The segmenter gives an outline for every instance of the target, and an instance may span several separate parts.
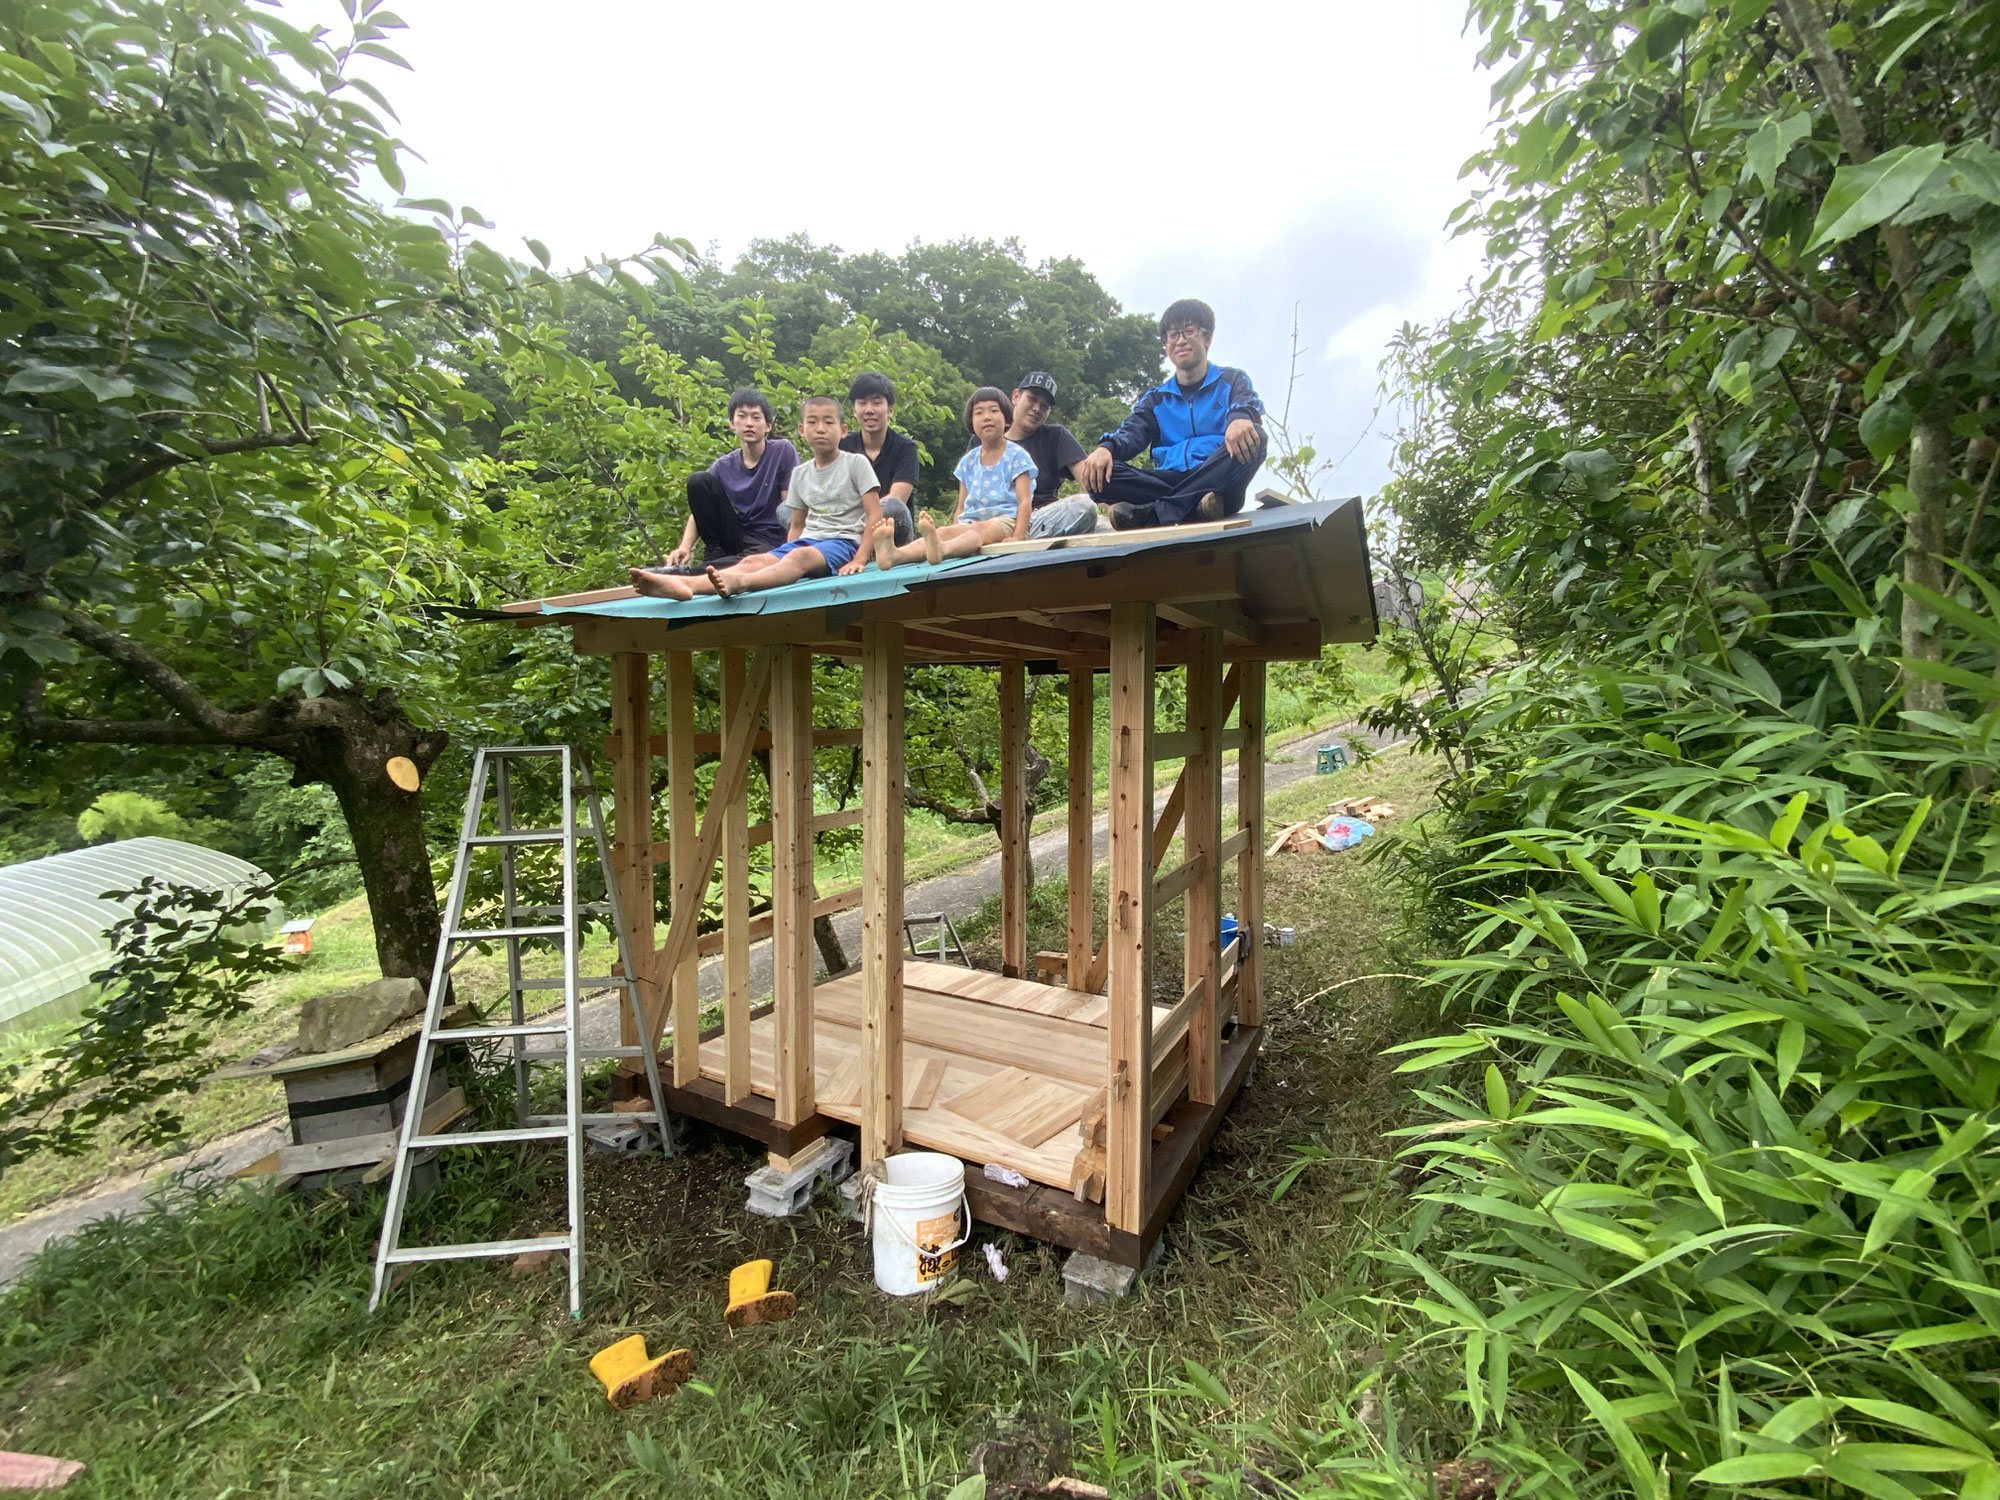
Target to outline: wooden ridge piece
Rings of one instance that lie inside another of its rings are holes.
[[[1073,550],[1177,539],[1236,530],[1251,525],[1249,517],[1234,517],[1218,521],[1107,532],[1091,532],[1076,536],[995,543],[982,547],[979,556],[995,556],[1055,550]]]
[[[1090,1096],[1088,1092],[1015,1067],[998,1071],[981,1084],[944,1102],[945,1109],[1032,1148],[1040,1145],[1076,1122]]]

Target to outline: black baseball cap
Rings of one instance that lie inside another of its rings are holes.
[[[1058,388],[1053,376],[1043,371],[1031,371],[1016,382],[1015,390],[1038,391],[1046,396],[1053,407],[1056,401]]]

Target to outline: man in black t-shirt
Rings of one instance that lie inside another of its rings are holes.
[[[885,375],[871,370],[857,375],[850,384],[848,401],[858,427],[840,440],[841,450],[863,454],[873,468],[879,484],[882,516],[895,524],[895,545],[902,546],[916,539],[911,504],[920,469],[920,457],[915,441],[890,426],[895,400],[894,386]]]
[[[1056,380],[1044,371],[1033,371],[1022,377],[1013,391],[1013,419],[1007,438],[1024,448],[1037,465],[1029,535],[1033,539],[1085,534],[1096,530],[1099,511],[1087,493],[1058,500],[1057,493],[1064,480],[1078,478],[1076,470],[1086,453],[1067,427],[1048,423],[1057,392]]]

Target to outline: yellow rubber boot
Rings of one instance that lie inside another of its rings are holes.
[[[682,1348],[656,1358],[648,1357],[644,1335],[633,1335],[606,1348],[590,1360],[590,1371],[603,1383],[612,1407],[621,1410],[660,1395],[670,1394],[689,1378],[695,1363],[691,1351]]]
[[[731,1271],[729,1281],[729,1302],[725,1312],[725,1323],[732,1330],[763,1324],[781,1322],[792,1316],[796,1308],[796,1296],[790,1292],[769,1290],[773,1264],[768,1258],[743,1263]]]

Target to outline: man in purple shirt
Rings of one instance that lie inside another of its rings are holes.
[[[724,566],[747,554],[767,552],[786,542],[789,518],[782,514],[798,456],[788,440],[769,438],[774,419],[769,401],[755,388],[743,388],[730,396],[728,423],[738,439],[738,449],[717,459],[708,469],[689,476],[686,489],[690,512],[679,546],[664,559],[664,569],[698,571],[689,567],[696,537],[704,544],[704,567]]]

